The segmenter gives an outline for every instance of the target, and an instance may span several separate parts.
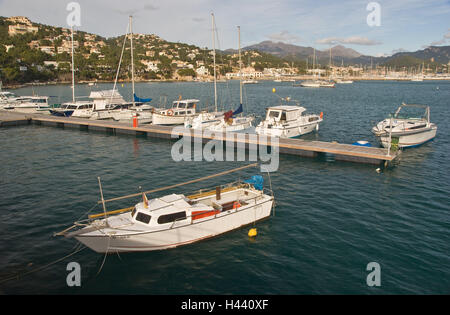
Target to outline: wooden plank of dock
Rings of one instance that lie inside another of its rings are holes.
[[[109,132],[116,134],[145,135],[148,137],[171,139],[187,135],[193,138],[200,138],[204,142],[211,140],[216,140],[231,143],[235,146],[245,147],[274,144],[278,141],[277,147],[280,153],[310,157],[315,157],[319,154],[332,154],[335,160],[339,160],[362,163],[379,164],[383,162],[390,162],[397,158],[399,152],[393,151],[388,155],[386,148],[357,146],[349,144],[343,144],[335,142],[313,141],[298,139],[270,139],[272,137],[262,138],[255,134],[200,132],[178,127],[154,125],[141,125],[138,127],[134,127],[130,124],[123,123],[107,120],[96,120],[68,117],[58,117],[49,115],[37,114],[23,114],[15,112],[10,112],[0,111],[0,126],[14,125],[14,121],[19,122],[60,127]]]

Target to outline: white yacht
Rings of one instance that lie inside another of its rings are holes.
[[[170,109],[159,110],[158,112],[153,113],[153,117],[152,124],[159,125],[183,125],[186,119],[192,118],[196,116],[196,106],[200,101],[197,99],[188,99],[182,100],[174,101]]]
[[[142,192],[142,200],[133,207],[125,209],[124,213],[113,211],[92,215],[86,220],[77,222],[70,228],[55,234],[76,239],[96,252],[105,253],[150,251],[167,249],[189,244],[213,237],[255,222],[270,216],[274,200],[273,194],[268,190],[263,189],[263,178],[258,175],[242,183],[234,183],[224,186],[219,186],[212,190],[204,190],[192,195],[187,196],[177,193],[149,199]]]
[[[320,83],[316,80],[307,80],[309,81],[304,81],[299,84],[299,86],[303,87],[318,88],[320,87]]]
[[[437,126],[433,123],[430,122],[430,110],[429,106],[416,104],[407,104],[403,103],[397,110],[393,116],[382,121],[372,128],[372,132],[378,137],[383,147],[389,147],[391,143],[395,143],[400,148],[415,147],[433,139],[436,135],[437,131]],[[409,115],[400,114],[402,109],[410,109],[415,108],[425,109],[425,113],[420,117],[412,117]]]
[[[269,107],[266,110],[266,118],[257,126],[255,130],[257,134],[284,138],[294,138],[314,131],[319,129],[319,125],[323,120],[323,112],[319,115],[314,114],[304,115],[306,109],[300,106],[284,105],[277,106]]]
[[[74,102],[69,102],[61,104],[60,107],[57,107],[49,109],[50,114],[54,116],[69,117],[90,118],[92,115],[94,106],[93,102],[85,101],[78,101]]]
[[[48,114],[50,106],[48,102],[49,96],[25,96],[23,97],[18,97],[14,99],[14,101],[9,103],[3,107],[4,109],[11,110],[24,113],[37,113]]]
[[[22,98],[14,93],[7,91],[1,91],[0,89],[0,108],[2,108],[9,105],[19,103],[18,99]]]

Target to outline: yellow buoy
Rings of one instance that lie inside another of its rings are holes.
[[[125,85],[121,84],[122,87],[125,87],[123,86]]]
[[[276,91],[275,87],[274,89],[273,87],[272,92],[275,93]]]
[[[257,234],[257,229],[255,228],[253,228],[249,230],[248,235],[250,237],[255,237]]]

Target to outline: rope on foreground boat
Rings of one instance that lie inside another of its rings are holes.
[[[146,194],[150,194],[156,192],[162,191],[190,184],[206,180],[231,173],[239,171],[245,169],[253,167],[256,167],[260,164],[256,163],[253,163],[248,165],[215,174],[189,181],[182,183],[172,185],[159,188],[143,192]],[[109,199],[103,201],[104,203],[114,201],[131,198],[133,197],[142,196],[142,192],[138,193],[123,196]],[[98,205],[102,203],[102,201],[98,201]]]

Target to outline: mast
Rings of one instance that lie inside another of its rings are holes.
[[[240,103],[242,106],[243,101],[242,94],[242,72],[241,54],[240,37],[240,26],[237,26],[238,30],[238,38],[239,44],[238,42],[239,56],[239,68],[240,92]]]
[[[215,28],[214,15],[215,14],[211,13],[212,19],[212,35],[213,53],[213,64],[214,70],[213,68],[214,78],[214,99],[215,109],[216,113],[218,111],[217,104],[217,93],[216,74],[216,62],[215,43]]]
[[[135,106],[135,93],[134,74],[134,65],[133,46],[133,40],[132,21],[132,17],[131,14],[129,18],[130,28],[130,33],[131,51],[131,61],[132,79],[132,95],[133,93],[132,100],[133,106]]]
[[[74,43],[73,30],[73,26],[71,26],[71,40],[72,44],[71,51],[72,57],[71,55],[72,61],[72,101],[75,102],[75,84],[74,67]]]
[[[314,47],[313,56],[313,70],[314,68],[313,72],[314,70],[313,74],[315,80],[316,71],[315,66],[315,58],[316,60],[315,53],[315,49]]]

